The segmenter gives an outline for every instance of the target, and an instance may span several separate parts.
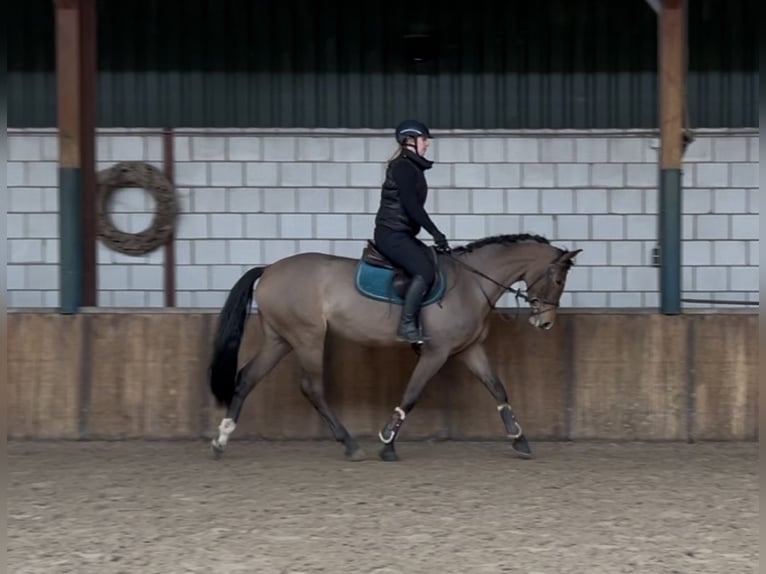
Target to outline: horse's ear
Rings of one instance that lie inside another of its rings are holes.
[[[568,251],[564,253],[560,259],[560,261],[569,261],[573,259],[581,252],[582,252],[582,249],[575,249],[577,250]]]

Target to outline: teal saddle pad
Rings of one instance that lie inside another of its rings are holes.
[[[358,291],[366,297],[379,301],[387,302],[399,305],[403,305],[406,292],[408,287],[411,282],[411,278],[400,270],[374,265],[360,259],[355,276],[355,284]],[[421,306],[426,306],[440,301],[444,296],[446,283],[443,270],[439,268],[436,281],[429,292],[425,296]]]

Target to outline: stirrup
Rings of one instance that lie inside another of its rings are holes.
[[[420,334],[418,334],[413,338],[397,333],[396,337],[398,341],[413,344],[419,345],[425,343],[425,337]]]
[[[414,339],[400,333],[400,326],[397,330],[397,340],[408,343],[420,345],[427,341],[428,339],[424,334],[421,326],[417,326],[415,332]]]

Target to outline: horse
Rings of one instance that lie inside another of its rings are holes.
[[[411,276],[380,253],[370,239],[358,259],[321,253],[298,253],[248,270],[234,283],[219,314],[208,371],[210,389],[219,407],[228,409],[210,446],[214,457],[220,458],[238,422],[246,396],[292,350],[302,370],[301,391],[327,424],[335,439],[345,447],[344,456],[353,462],[365,456],[354,435],[350,433],[326,402],[323,381],[323,355],[327,331],[368,346],[403,345],[396,337],[398,314],[390,312],[390,305],[401,305]],[[483,344],[489,333],[490,316],[498,300],[507,290],[526,300],[530,308],[529,323],[535,328],[549,330],[554,324],[569,270],[581,249],[569,250],[555,247],[543,235],[511,234],[486,237],[445,252],[430,248],[438,271],[433,286],[421,304],[419,327],[425,331],[425,342],[411,345],[419,357],[400,401],[378,435],[382,445],[379,456],[385,462],[399,461],[394,442],[406,417],[410,415],[426,385],[451,356],[457,358],[484,385],[494,399],[511,446],[522,459],[532,457],[532,451],[507,397],[506,389],[488,360]],[[255,354],[238,370],[239,348],[254,297],[264,337]],[[526,285],[526,292],[511,287],[520,281]]]

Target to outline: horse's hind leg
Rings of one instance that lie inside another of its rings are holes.
[[[279,362],[292,349],[264,320],[263,325],[264,334],[262,343],[255,356],[243,366],[238,373],[233,398],[227,410],[227,414],[220,424],[218,437],[214,438],[212,442],[212,449],[215,456],[219,457],[227,444],[229,437],[235,429],[239,419],[245,399],[260,381],[268,375]]]
[[[520,455],[526,458],[531,457],[531,450],[520,426],[508,401],[507,392],[502,382],[492,368],[482,344],[477,342],[455,357],[463,362],[468,369],[483,383],[495,400],[508,437],[512,439],[512,446]]]
[[[301,389],[303,394],[314,407],[327,424],[337,441],[345,446],[345,455],[349,460],[358,461],[364,459],[364,453],[353,436],[348,431],[328,405],[325,399],[323,377],[323,337],[320,337],[318,343],[314,341],[296,348],[296,354],[304,372],[304,376],[301,382]]]

